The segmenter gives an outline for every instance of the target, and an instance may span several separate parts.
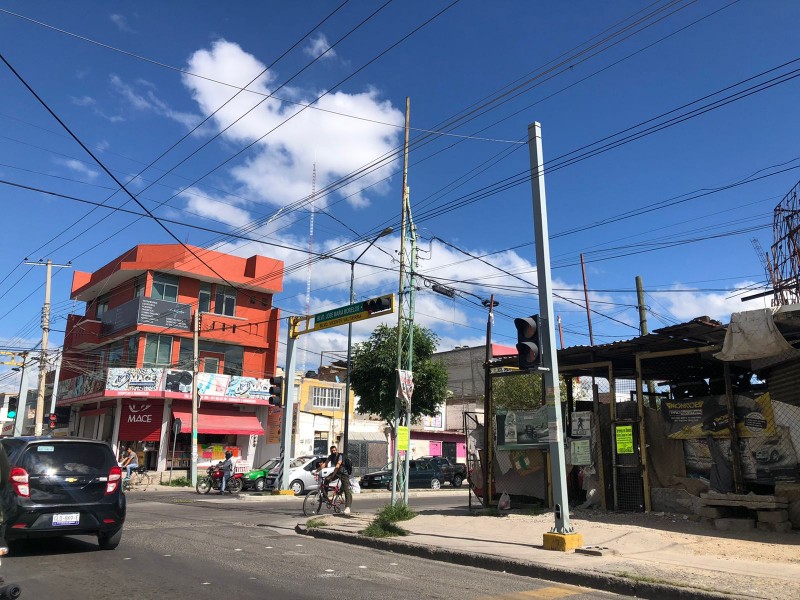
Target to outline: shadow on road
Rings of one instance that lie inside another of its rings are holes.
[[[38,539],[16,540],[9,542],[10,554],[3,559],[12,562],[15,557],[69,554],[75,554],[99,551],[96,538],[85,536],[77,536],[73,537],[65,537]]]

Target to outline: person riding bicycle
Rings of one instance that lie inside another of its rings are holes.
[[[219,494],[223,494],[226,490],[227,484],[232,474],[233,470],[232,451],[225,451],[225,461],[221,463],[220,467],[223,471],[223,475],[222,479],[220,483],[220,490]]]
[[[138,468],[138,456],[129,445],[125,451],[123,460],[121,466],[126,468],[127,475],[126,478],[129,479],[131,478],[131,472]]]
[[[347,515],[351,512],[350,508],[352,503],[352,496],[349,479],[350,473],[345,473],[346,469],[343,462],[344,456],[337,451],[336,445],[330,447],[330,454],[327,459],[327,464],[335,468],[324,480],[325,485],[338,478],[341,482],[341,487],[345,496],[345,507],[343,514]]]

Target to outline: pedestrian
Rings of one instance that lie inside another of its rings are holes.
[[[325,478],[325,482],[329,483],[335,479],[339,479],[345,496],[345,508],[342,514],[349,515],[351,511],[352,495],[349,478],[350,474],[346,464],[345,457],[337,451],[337,446],[331,446],[329,455],[327,461],[328,465],[334,467],[334,471]]]
[[[225,460],[220,466],[223,472],[222,477],[220,484],[220,490],[219,495],[223,494],[226,490],[228,482],[231,476],[233,471],[233,467],[232,454],[230,451],[225,451]]]
[[[130,446],[126,447],[121,466],[126,468],[127,475],[126,478],[130,479],[132,470],[138,468],[138,457],[137,455]]]

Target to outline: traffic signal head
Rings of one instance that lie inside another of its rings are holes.
[[[367,300],[363,302],[363,310],[371,314],[393,310],[393,295],[389,294],[384,296]]]
[[[9,419],[13,419],[17,416],[18,401],[18,397],[8,397],[8,405],[7,416]]]
[[[52,430],[56,429],[58,418],[56,413],[51,413],[49,416],[49,429]]]
[[[270,377],[269,400],[270,405],[278,406],[282,406],[282,398],[284,377],[281,376]]]
[[[517,330],[517,342],[516,346],[518,353],[518,362],[520,370],[525,370],[536,369],[542,365],[542,352],[540,324],[540,320],[539,315],[533,315],[526,318],[518,318],[514,319],[514,324]]]

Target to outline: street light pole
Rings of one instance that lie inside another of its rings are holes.
[[[345,392],[344,425],[342,442],[341,443],[342,452],[346,454],[349,435],[350,386],[351,353],[352,349],[352,323],[348,323],[347,359],[346,383]],[[351,272],[350,285],[350,293],[349,304],[355,303],[354,288],[354,266],[364,255],[379,238],[392,234],[393,228],[387,227],[374,238],[356,259],[350,261]]]

